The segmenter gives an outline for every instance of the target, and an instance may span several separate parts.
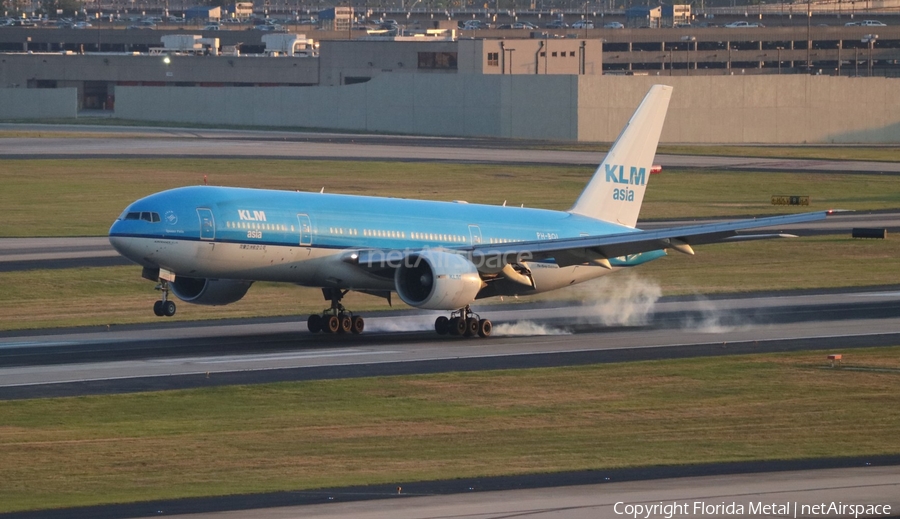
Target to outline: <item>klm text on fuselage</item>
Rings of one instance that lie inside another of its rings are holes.
[[[633,185],[640,185],[642,186],[646,184],[646,168],[639,168],[631,166],[627,177],[625,173],[626,170],[624,165],[619,165],[605,164],[606,181],[626,185],[622,188],[613,189],[613,199],[621,201],[634,201],[634,191],[627,187]]]

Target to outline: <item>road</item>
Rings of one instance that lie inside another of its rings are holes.
[[[876,505],[896,518],[900,509],[900,470],[892,466],[870,467],[738,474],[637,481],[489,492],[470,491],[447,495],[425,496],[382,496],[377,500],[359,501],[253,510],[253,517],[260,519],[320,519],[338,517],[352,517],[358,519],[444,519],[448,518],[493,519],[524,517],[532,519],[583,519],[640,517],[656,519],[676,517],[813,517],[812,505]],[[224,519],[248,516],[245,511],[178,515],[183,519]],[[846,513],[816,515],[820,517],[854,517]],[[886,517],[883,515],[862,515],[868,517]],[[635,505],[646,507],[636,512]]]
[[[49,158],[150,157],[268,158],[338,160],[361,160],[523,164],[598,165],[605,156],[605,152],[571,151],[547,148],[556,146],[542,141],[513,141],[497,139],[448,138],[236,130],[203,130],[158,128],[63,126],[0,124],[0,131],[47,132],[74,132],[82,135],[79,139],[54,135],[42,137],[11,137],[0,139],[0,158]],[[900,162],[842,161],[675,155],[660,154],[654,161],[665,168],[728,169],[763,171],[792,171],[850,173],[900,174]]]

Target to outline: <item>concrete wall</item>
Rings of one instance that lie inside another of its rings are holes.
[[[608,142],[614,140],[651,84],[672,84],[675,88],[662,139],[669,143],[900,143],[900,80],[880,78],[849,78],[803,75],[671,77],[643,76],[550,76],[385,74],[363,84],[336,87],[204,88],[150,87],[116,87],[116,117],[141,120],[193,122],[215,124],[285,126],[435,135],[483,136]]]
[[[661,83],[675,86],[661,141],[675,143],[900,143],[900,81],[886,78],[854,78],[804,75],[716,76],[692,77],[623,76],[582,77],[579,86],[579,141],[613,141],[651,84]]]
[[[73,88],[48,89],[0,88],[0,119],[35,119],[58,118],[73,118],[77,116],[78,102],[78,90]]]
[[[366,83],[334,87],[198,88],[117,86],[116,91],[116,117],[125,119],[239,125],[259,125],[456,136],[462,135],[577,140],[575,108],[578,76],[535,76],[523,81],[522,77],[414,74],[381,75]]]

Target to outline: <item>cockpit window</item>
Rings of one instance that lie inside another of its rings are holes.
[[[127,212],[124,216],[124,220],[140,220],[153,223],[156,223],[161,221],[159,213],[155,212]]]

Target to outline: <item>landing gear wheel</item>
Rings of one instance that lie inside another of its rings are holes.
[[[478,333],[479,323],[478,318],[466,318],[465,321],[466,328],[464,334],[466,337],[470,337],[474,336]]]
[[[354,316],[351,320],[351,332],[354,334],[359,334],[363,332],[365,324],[363,318],[359,316]]]
[[[340,319],[335,315],[331,315],[326,318],[322,330],[327,333],[337,333],[340,327]]]
[[[478,330],[477,332],[480,337],[485,338],[490,336],[492,332],[492,324],[490,320],[484,319],[478,320]]]
[[[153,311],[156,316],[160,317],[164,316],[164,314],[162,306],[163,305],[162,301],[156,301],[153,306]]]
[[[323,323],[322,316],[317,314],[313,314],[309,316],[307,322],[308,330],[312,333],[317,333],[321,331],[323,327]]]
[[[451,335],[458,336],[462,336],[466,333],[467,325],[465,318],[461,317],[457,317],[450,319],[450,331]]]
[[[449,330],[449,326],[450,320],[445,316],[440,316],[436,318],[434,327],[436,332],[440,335],[444,335],[448,334]]]
[[[472,311],[470,307],[467,306],[459,310],[451,312],[449,318],[442,316],[437,317],[435,321],[435,330],[439,335],[448,334],[452,336],[460,336],[471,337],[478,336],[483,338],[488,337],[492,334],[493,327],[491,321],[485,319],[481,319],[479,315]]]
[[[176,312],[176,304],[172,301],[165,301],[161,303],[161,308],[165,316],[170,317],[174,316]]]
[[[338,333],[348,333],[351,331],[352,323],[350,316],[343,313],[338,314],[339,326]]]

